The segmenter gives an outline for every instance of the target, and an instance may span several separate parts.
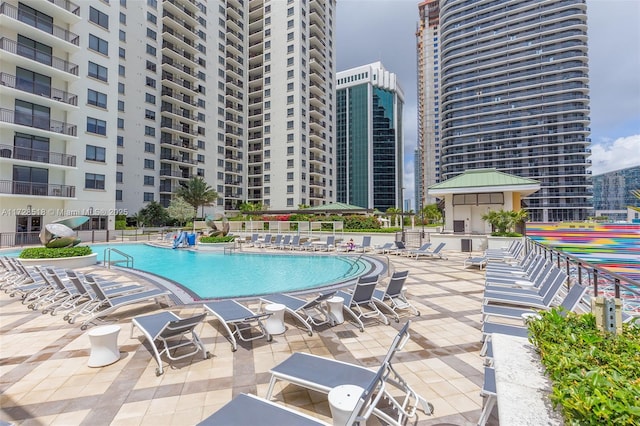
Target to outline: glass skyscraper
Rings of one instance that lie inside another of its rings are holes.
[[[494,168],[507,173],[538,180],[542,189],[523,200],[531,221],[555,221],[582,220],[592,214],[590,170],[589,105],[586,0],[480,0],[440,0],[440,107],[441,180],[449,179],[469,169]]]
[[[403,134],[402,130],[403,94],[394,74],[385,70],[380,62],[370,64],[337,73],[336,113],[336,187],[337,201],[367,208],[373,208],[383,211],[401,206],[403,167]]]

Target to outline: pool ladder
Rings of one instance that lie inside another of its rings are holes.
[[[115,248],[106,248],[103,253],[103,261],[107,269],[111,269],[110,268],[112,264],[125,263],[127,268],[133,268],[134,264],[134,260],[133,256],[127,254]],[[112,261],[111,257],[112,251],[124,257],[124,259],[120,259]]]

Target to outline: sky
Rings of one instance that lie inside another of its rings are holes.
[[[640,165],[640,0],[587,0],[587,10],[590,86],[592,175]],[[413,157],[417,139],[417,66],[415,33],[418,21],[418,0],[337,0],[336,25],[336,71],[341,71],[358,66],[380,61],[387,70],[396,74],[405,96],[405,104],[403,122],[404,132],[405,168],[404,175],[405,199],[414,200]]]

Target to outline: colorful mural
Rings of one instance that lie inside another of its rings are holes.
[[[627,278],[640,282],[640,224],[609,224],[587,223],[526,223],[526,235],[534,241],[567,253]],[[631,313],[640,313],[640,301],[636,295],[629,293],[622,296],[625,303],[625,309]],[[604,285],[601,290],[607,295],[611,295],[613,287]]]

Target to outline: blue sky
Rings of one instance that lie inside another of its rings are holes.
[[[640,0],[587,0],[587,14],[588,20],[591,111],[592,171],[594,175],[613,170],[640,165],[640,62]],[[418,19],[418,0],[337,0],[336,26],[337,72],[380,60],[388,71],[396,73],[405,94],[404,126],[405,134],[405,198],[413,199],[414,188],[413,177],[413,152],[416,146],[417,130],[417,98],[415,32]]]

